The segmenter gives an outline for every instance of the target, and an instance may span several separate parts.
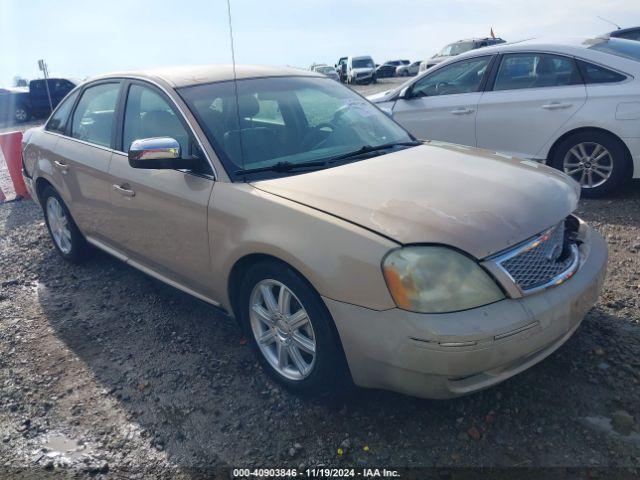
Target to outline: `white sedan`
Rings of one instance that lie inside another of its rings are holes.
[[[530,40],[475,50],[458,56],[433,68],[393,90],[368,97],[417,137],[485,148],[513,156],[545,162],[565,172],[581,184],[584,196],[595,197],[607,194],[632,177],[640,178],[640,42],[606,37],[556,41]]]

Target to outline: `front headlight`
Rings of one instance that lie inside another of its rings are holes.
[[[411,246],[392,251],[383,259],[383,273],[392,297],[399,308],[420,313],[443,313],[464,310],[492,303],[504,298],[503,293],[495,282],[475,261],[452,249],[438,246]]]

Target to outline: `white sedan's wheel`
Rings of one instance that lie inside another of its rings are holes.
[[[564,157],[563,165],[563,169],[565,173],[573,178],[585,189],[598,187],[608,181],[613,170],[613,162],[611,153],[603,146],[598,143],[592,142],[581,142],[569,150]]]
[[[567,174],[580,184],[582,196],[594,198],[603,196],[613,192],[632,176],[633,166],[630,156],[623,142],[611,134],[603,131],[585,130],[571,134],[553,147],[549,160],[549,164]]]
[[[316,355],[316,343],[314,330],[307,312],[300,301],[287,286],[280,282],[272,279],[264,279],[255,286],[250,297],[250,319],[252,332],[260,351],[272,368],[285,378],[296,381],[304,379],[313,371]]]

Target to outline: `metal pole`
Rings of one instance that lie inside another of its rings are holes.
[[[50,113],[52,113],[53,109],[53,107],[50,92],[48,80],[48,68],[45,62],[44,65],[44,71],[45,83],[50,109]]]

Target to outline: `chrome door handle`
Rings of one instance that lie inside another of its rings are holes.
[[[131,189],[126,188],[123,186],[115,184],[114,186],[113,184],[113,190],[122,195],[128,197],[134,197],[135,195],[135,191]]]
[[[452,115],[453,114],[458,115],[470,114],[474,112],[474,109],[468,108],[459,108],[457,109],[451,110]]]
[[[551,103],[542,105],[542,108],[549,110],[563,109],[571,107],[572,105],[571,103],[561,102],[553,102]]]
[[[69,168],[70,167],[66,164],[56,160],[54,160],[54,165],[58,168],[64,172],[66,172]]]

